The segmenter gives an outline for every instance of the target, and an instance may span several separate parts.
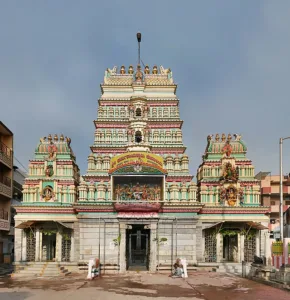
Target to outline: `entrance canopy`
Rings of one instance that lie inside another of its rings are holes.
[[[208,229],[217,227],[217,228],[221,229],[227,227],[244,227],[245,225],[250,228],[248,229],[264,230],[269,228],[265,226],[260,223],[251,221],[244,221],[246,222],[238,221],[224,221],[222,222],[216,223],[205,228],[203,229]]]
[[[22,229],[31,228],[32,226],[38,224],[36,223],[41,223],[54,222],[61,225],[66,228],[71,229],[73,229],[71,223],[67,224],[59,221],[39,221],[41,220],[37,221],[33,220],[34,221],[25,221],[16,226],[15,227],[15,228]]]
[[[37,222],[38,221],[25,221],[27,222],[23,222],[16,226],[14,227],[20,229],[24,229],[29,228]]]

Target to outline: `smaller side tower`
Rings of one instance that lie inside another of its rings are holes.
[[[202,159],[202,163],[199,167],[197,173],[197,182],[199,190],[198,199],[200,202],[210,206],[260,206],[259,182],[255,178],[254,166],[251,161],[246,157],[247,149],[245,144],[240,135],[234,133],[233,138],[230,133],[226,136],[223,132],[222,136],[216,133],[215,138],[212,134],[207,137],[207,145]]]
[[[77,202],[77,187],[79,184],[79,167],[77,166],[75,156],[71,148],[71,139],[62,135],[58,136],[49,134],[48,137],[41,138],[39,143],[35,151],[35,156],[33,160],[30,160],[28,177],[25,179],[25,183],[23,186],[23,202],[26,203],[36,202],[53,203],[61,203],[72,204]]]

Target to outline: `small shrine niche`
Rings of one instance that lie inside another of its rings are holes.
[[[142,111],[140,107],[138,107],[135,112],[136,117],[141,117],[142,115]]]
[[[142,141],[142,135],[141,131],[137,130],[139,131],[136,131],[135,136],[135,142],[137,143],[141,143]]]

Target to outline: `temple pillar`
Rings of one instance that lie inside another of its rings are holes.
[[[60,262],[62,261],[62,236],[60,232],[58,231],[56,234],[56,248],[55,257],[55,261]]]
[[[239,251],[240,255],[240,259],[239,263],[240,262],[244,261],[244,257],[245,243],[245,235],[240,235],[240,253]]]
[[[41,233],[38,227],[35,232],[35,238],[36,238],[35,242],[36,246],[35,251],[35,261],[42,261],[42,231]]]
[[[156,262],[157,254],[157,245],[156,238],[158,238],[157,235],[157,224],[155,223],[151,223],[150,226],[150,256],[149,260],[150,262],[149,267],[149,271],[151,272],[155,272],[156,270],[157,260]]]
[[[255,238],[256,240],[256,251],[255,255],[259,257],[260,257],[260,231],[257,231],[256,234]]]
[[[221,243],[221,239],[222,237],[220,233],[219,232],[216,236],[216,262],[221,262],[223,258],[223,251]]]
[[[119,257],[120,267],[120,273],[122,273],[126,272],[126,234],[127,224],[123,223],[120,223],[120,233],[121,237],[120,244],[120,254],[119,252],[120,258]]]

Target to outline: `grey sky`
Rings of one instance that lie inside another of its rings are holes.
[[[248,157],[253,160],[257,172],[261,170],[277,173],[279,165],[278,137],[290,135],[289,119],[290,103],[289,79],[290,75],[290,1],[285,0],[275,1],[266,0],[220,1],[194,0],[167,1],[73,1],[28,1],[1,0],[0,5],[0,103],[0,119],[15,133],[15,155],[26,167],[41,136],[57,133],[62,133],[71,137],[73,149],[82,172],[86,172],[89,147],[93,142],[94,126],[92,120],[96,119],[97,101],[100,94],[99,85],[102,81],[106,67],[137,64],[137,54],[136,31],[142,31],[142,60],[151,67],[156,64],[172,68],[174,79],[179,85],[177,92],[180,99],[180,111],[184,124],[184,141],[188,149],[191,170],[194,176],[206,144],[206,135],[214,133],[241,133],[248,147]],[[290,172],[290,141],[284,141],[284,173]]]

